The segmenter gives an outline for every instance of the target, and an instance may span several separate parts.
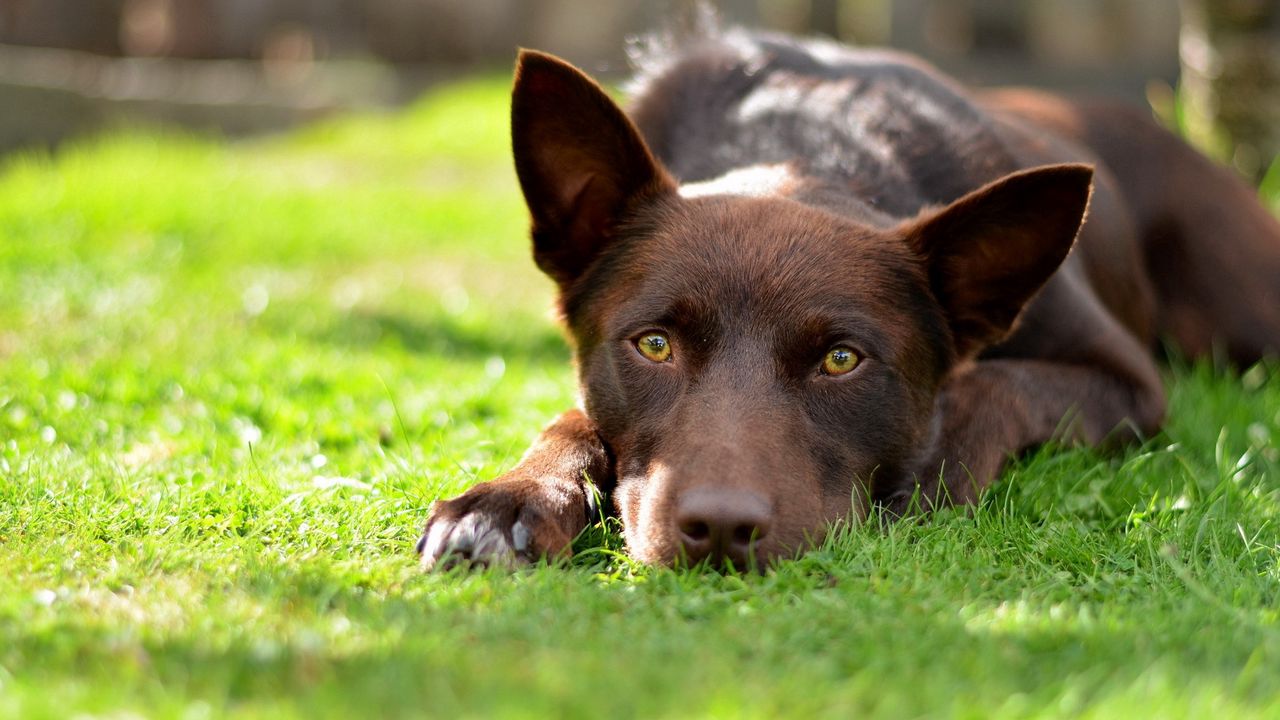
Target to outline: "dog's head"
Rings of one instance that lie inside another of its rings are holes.
[[[1010,175],[943,207],[892,227],[876,227],[778,196],[684,193],[653,155],[631,121],[592,80],[554,56],[525,52],[518,66],[512,109],[514,162],[530,210],[535,261],[558,284],[561,309],[573,340],[585,408],[616,455],[616,500],[631,555],[646,562],[727,558],[739,566],[793,553],[823,534],[830,521],[861,518],[878,482],[903,477],[931,438],[935,398],[946,373],[1007,333],[1024,305],[1061,263],[1072,245],[1087,203],[1092,172],[1086,166],[1056,166]]]

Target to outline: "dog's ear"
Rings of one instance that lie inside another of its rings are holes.
[[[1021,171],[996,180],[941,209],[926,214],[907,225],[908,242],[925,261],[932,290],[948,318],[959,358],[969,357],[1006,336],[1023,307],[1058,268],[1071,249],[1082,224],[1091,193],[1093,168],[1082,164],[1062,164]]]
[[[640,199],[675,190],[675,184],[653,156],[635,126],[596,82],[568,63],[548,54],[524,50],[518,57],[512,101],[512,137],[516,171],[531,215],[534,256],[538,266],[564,289],[582,273],[612,233],[620,217]]]

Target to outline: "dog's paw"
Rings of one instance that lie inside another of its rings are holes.
[[[498,481],[477,485],[459,497],[436,503],[417,547],[423,569],[444,569],[459,565],[484,567],[491,566],[513,569],[545,557],[567,556],[571,554],[571,543],[579,528],[570,527],[572,516],[582,514],[581,508],[568,504],[562,492],[527,481]]]

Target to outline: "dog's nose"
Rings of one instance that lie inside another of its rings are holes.
[[[707,488],[698,488],[685,493],[679,499],[676,510],[676,521],[685,555],[691,565],[709,557],[716,563],[731,561],[736,569],[744,569],[755,560],[755,549],[770,530],[771,516],[770,506],[765,498],[754,492],[742,490]]]

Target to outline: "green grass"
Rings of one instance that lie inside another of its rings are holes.
[[[0,171],[0,717],[108,716],[779,717],[1273,717],[1280,713],[1280,374],[1273,364],[1234,377],[1203,365],[1170,370],[1172,409],[1167,434],[1115,457],[1074,450],[1040,453],[1018,463],[973,516],[945,514],[928,523],[847,529],[818,550],[761,578],[643,569],[603,551],[581,553],[569,566],[503,573],[419,574],[410,550],[430,502],[508,468],[540,425],[573,402],[568,355],[548,314],[550,287],[527,260],[524,213],[508,166],[504,80],[452,86],[399,115],[345,119],[274,139],[232,143],[159,133],[114,135],[45,155],[8,158]]]

